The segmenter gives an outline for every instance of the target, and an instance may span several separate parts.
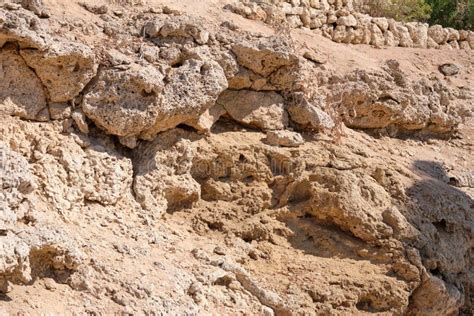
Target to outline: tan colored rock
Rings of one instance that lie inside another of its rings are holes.
[[[265,142],[270,145],[276,146],[289,147],[297,147],[303,144],[304,140],[301,134],[287,130],[281,130],[277,131],[267,131],[266,136]]]
[[[404,47],[412,47],[413,45],[413,41],[411,37],[410,33],[408,29],[403,23],[399,22],[393,22],[391,23],[390,24],[390,30],[398,41],[399,42],[399,46]]]
[[[308,101],[302,94],[295,94],[294,99],[295,99],[288,107],[288,111],[290,115],[291,120],[305,128],[316,130],[326,130],[331,129],[335,126],[334,122],[330,116],[325,112],[320,107],[313,103]]]
[[[343,16],[339,17],[336,23],[339,25],[342,25],[350,27],[355,27],[357,26],[357,22],[356,18],[352,15],[347,15],[349,16]]]
[[[20,48],[27,48],[44,49],[51,40],[51,39],[43,30],[39,28],[39,19],[31,12],[23,10],[13,11],[4,10],[0,8],[0,48],[7,42],[17,42]]]
[[[445,29],[440,25],[434,25],[429,27],[428,32],[429,37],[437,44],[440,45],[446,43],[448,36],[448,31]]]
[[[44,5],[42,0],[22,0],[21,3],[22,7],[33,12],[40,17],[45,18],[49,17],[49,14]]]
[[[82,107],[85,114],[108,133],[124,137],[136,135],[145,138],[151,138],[158,133],[174,127],[199,116],[213,105],[218,96],[227,86],[227,81],[221,67],[216,62],[210,61],[188,60],[181,66],[170,70],[167,75],[167,82],[166,87],[163,81],[164,75],[154,67],[144,67],[133,65],[125,71],[112,69],[101,72],[98,80],[93,88],[85,95]]]
[[[129,69],[125,70],[111,69],[106,69],[100,72],[97,81],[94,85],[84,96],[82,108],[87,117],[109,133],[120,136],[138,135],[141,132],[152,127],[155,123],[157,118],[158,112],[157,108],[161,105],[162,99],[161,94],[164,87],[163,78],[165,76],[154,67],[143,67],[136,65],[132,65]]]
[[[372,18],[372,22],[376,24],[382,32],[384,32],[388,30],[389,26],[388,20],[386,18],[382,18],[380,17],[378,18]]]
[[[426,278],[413,294],[413,302],[410,307],[413,313],[426,314],[441,314],[446,315],[456,313],[463,302],[463,299],[459,290],[454,285],[448,284],[436,276],[427,276]]]
[[[198,119],[194,119],[190,121],[185,122],[185,124],[190,126],[196,129],[200,133],[209,133],[211,129],[215,122],[217,122],[219,118],[225,114],[226,112],[222,105],[216,103],[216,104],[209,109],[201,115]]]
[[[372,36],[371,35],[371,40],[370,44],[375,46],[378,47],[383,47],[385,43],[385,38],[383,33],[380,29],[376,24],[372,24],[371,28],[371,32]]]
[[[192,204],[200,198],[200,185],[193,179],[189,173],[194,155],[195,149],[187,138],[188,133],[178,129],[164,133],[151,142],[145,142],[141,144],[134,159],[137,166],[136,174],[133,186],[134,193],[142,207],[158,219],[161,216],[167,211],[176,210]]]
[[[237,58],[238,63],[243,66],[262,76],[266,77],[280,68],[284,66],[290,66],[296,64],[298,60],[296,56],[291,50],[287,42],[283,39],[279,37],[273,37],[271,38],[261,38],[254,42],[243,42],[235,45],[231,48]]]
[[[91,49],[83,45],[70,42],[57,42],[50,46],[47,51],[41,51],[28,49],[19,51],[22,57],[23,57],[28,66],[32,68],[38,76],[43,84],[47,89],[50,102],[66,102],[72,99],[78,95],[96,74],[98,65],[95,62],[94,55]]]
[[[425,48],[427,47],[428,35],[428,24],[412,22],[406,24],[410,33],[413,43],[413,47],[420,48]]]
[[[36,75],[28,66],[20,55],[19,55],[14,47],[8,47],[0,50],[0,113],[17,116],[26,119],[34,120],[41,115],[41,111],[47,107],[46,100],[46,96],[41,82]]]
[[[451,28],[446,28],[448,34],[447,35],[447,40],[450,41],[456,41],[460,40],[460,34],[458,30]]]
[[[334,30],[333,34],[332,35],[332,40],[339,43],[344,42],[347,36],[347,27],[343,25],[337,25]]]
[[[223,106],[231,118],[243,124],[253,127],[265,130],[284,129],[288,124],[288,117],[285,108],[283,98],[278,94],[274,92],[258,92],[247,90],[243,90],[237,91],[227,90],[220,95],[217,103]]]
[[[160,107],[155,107],[155,122],[150,128],[146,128],[139,136],[147,140],[153,138],[157,133],[171,129],[182,123],[197,118],[203,113],[214,105],[221,92],[227,89],[228,83],[223,69],[217,62],[210,60],[197,60],[191,59],[184,62],[182,66],[170,70],[167,75],[167,83],[164,88],[161,96],[157,96],[162,99]]]

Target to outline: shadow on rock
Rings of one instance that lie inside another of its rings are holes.
[[[474,200],[466,193],[448,184],[450,179],[444,169],[438,162],[419,160],[413,164],[413,171],[420,176],[422,180],[415,183],[406,192],[412,204],[407,206],[406,218],[418,229],[420,233],[415,246],[419,249],[424,268],[429,271],[428,275],[441,280],[445,282],[432,282],[433,278],[428,278],[423,281],[421,286],[415,291],[414,296],[422,296],[426,299],[417,299],[417,303],[411,307],[416,310],[429,310],[435,313],[453,311],[461,307],[461,311],[470,312],[474,306],[474,258],[473,254],[474,244]],[[427,306],[419,306],[420,302],[425,302]]]

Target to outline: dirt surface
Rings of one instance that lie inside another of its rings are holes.
[[[46,0],[35,11],[14,3],[0,7],[0,115],[0,314],[112,313],[182,315],[474,315],[474,55],[471,49],[392,47],[338,43],[309,28],[282,28],[234,13],[227,6],[239,2],[230,0],[181,1],[155,0],[74,1]],[[442,64],[456,64],[459,73],[447,77],[438,70]]]

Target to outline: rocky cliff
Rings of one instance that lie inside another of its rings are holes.
[[[104,1],[23,0],[0,4],[0,311],[8,313],[86,313],[264,315],[472,315],[474,310],[474,61],[472,32],[371,17],[360,13],[351,1],[210,1],[124,0]]]

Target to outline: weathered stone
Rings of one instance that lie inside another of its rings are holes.
[[[120,136],[124,136],[137,135],[146,129],[151,128],[156,121],[158,114],[157,108],[161,105],[162,99],[161,94],[164,87],[163,79],[164,75],[155,68],[150,66],[145,68],[137,65],[132,65],[129,69],[125,70],[111,69],[106,69],[100,72],[97,81],[94,85],[84,96],[82,107],[85,114],[100,127],[107,131],[108,133]]]
[[[407,23],[406,26],[407,26],[411,36],[413,43],[413,47],[421,48],[425,48],[427,47],[428,35],[428,24],[418,23],[413,22],[411,23]]]
[[[207,110],[201,115],[197,119],[193,119],[189,121],[185,122],[185,124],[190,126],[196,129],[200,133],[209,133],[214,123],[218,121],[218,119],[226,113],[226,111],[221,104],[216,104]]]
[[[350,27],[354,27],[357,26],[357,22],[356,18],[352,15],[347,15],[349,16],[342,16],[338,18],[337,23],[338,25],[342,25]]]
[[[270,145],[276,146],[289,147],[297,147],[303,144],[304,140],[301,134],[287,130],[281,130],[277,131],[267,131],[266,136],[265,142]]]
[[[167,83],[162,93],[161,105],[155,109],[155,121],[153,125],[142,132],[140,136],[145,139],[151,139],[158,133],[173,128],[182,123],[197,118],[208,109],[214,105],[218,97],[228,86],[227,80],[223,69],[217,62],[210,60],[197,60],[192,59],[185,61],[183,65],[177,68],[172,68],[167,75]]]
[[[445,29],[440,25],[433,25],[428,28],[428,33],[429,37],[437,44],[440,45],[445,44],[448,38],[448,31]]]
[[[382,32],[384,32],[388,30],[389,26],[388,20],[385,18],[372,18],[372,22],[376,24]]]
[[[187,138],[188,133],[178,129],[164,133],[151,142],[145,142],[140,145],[136,152],[135,162],[137,166],[136,174],[133,187],[137,199],[143,208],[158,218],[167,211],[176,210],[189,205],[196,201],[200,198],[200,185],[193,179],[189,173],[192,165],[192,160],[195,153],[195,149]]]
[[[96,74],[98,65],[94,62],[94,55],[91,49],[83,45],[70,42],[57,42],[50,46],[47,51],[41,51],[28,49],[19,51],[29,67],[33,68],[45,87],[47,88],[50,102],[60,103],[71,100],[78,95]]]
[[[296,64],[298,60],[297,58],[291,50],[289,44],[283,39],[279,37],[275,37],[271,38],[262,38],[254,42],[244,42],[234,45],[232,49],[237,58],[238,63],[243,66],[264,77],[268,76],[283,66],[290,66]]]
[[[447,63],[439,66],[439,71],[445,75],[446,76],[453,76],[459,73],[460,69],[459,66],[456,65],[451,63]]]
[[[385,43],[385,39],[383,34],[379,27],[375,24],[372,24],[371,27],[371,31],[372,37],[371,35],[371,40],[370,44],[375,46],[378,47],[383,47]]]
[[[93,88],[85,95],[82,107],[85,114],[108,133],[124,137],[136,135],[149,139],[158,133],[174,127],[199,116],[213,105],[218,96],[227,86],[227,81],[221,67],[213,61],[206,62],[197,60],[187,60],[181,67],[171,69],[168,73],[166,86],[163,81],[164,75],[154,67],[143,67],[135,65],[124,71],[113,69],[102,71]]]
[[[291,120],[305,128],[320,130],[331,129],[335,126],[334,122],[329,115],[325,112],[318,106],[313,103],[308,101],[302,94],[294,94],[294,100],[288,107],[288,111],[290,115]]]
[[[258,92],[246,90],[235,91],[227,90],[220,95],[217,101],[218,104],[222,105],[231,118],[243,124],[253,127],[266,130],[269,129],[284,129],[288,124],[288,118],[285,110],[283,98],[278,94],[274,92]]]
[[[47,105],[46,100],[46,96],[41,82],[36,75],[28,66],[20,55],[19,55],[14,47],[8,47],[0,50],[0,113],[17,116],[26,119],[34,120]]]

